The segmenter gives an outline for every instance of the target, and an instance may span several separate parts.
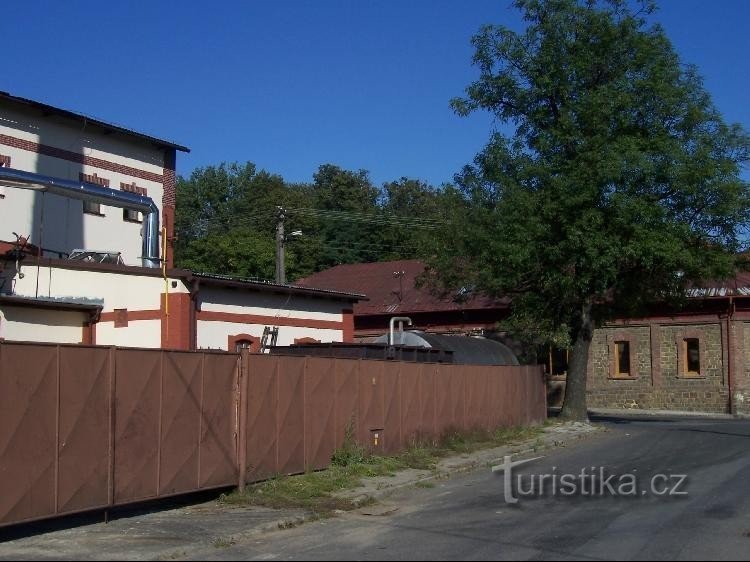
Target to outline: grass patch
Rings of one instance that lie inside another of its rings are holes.
[[[356,443],[353,437],[352,424],[347,429],[344,445],[333,454],[329,469],[292,476],[281,476],[247,487],[243,493],[236,491],[221,497],[220,501],[229,505],[257,505],[276,509],[293,508],[304,509],[325,518],[338,510],[350,510],[363,504],[354,505],[351,500],[333,496],[337,492],[354,489],[360,486],[364,478],[394,475],[398,471],[406,469],[434,470],[440,459],[458,454],[467,454],[480,450],[502,446],[532,439],[541,435],[543,427],[503,428],[493,431],[479,430],[473,431],[447,430],[439,439],[416,436],[407,450],[395,456],[379,456],[370,454],[366,448]],[[426,488],[435,486],[429,482],[421,482],[416,486]]]
[[[235,540],[231,538],[221,537],[213,539],[212,543],[213,547],[219,549],[224,549],[229,548],[235,544]]]

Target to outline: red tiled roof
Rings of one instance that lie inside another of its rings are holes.
[[[340,265],[298,280],[296,285],[321,288],[344,292],[365,294],[370,301],[355,303],[354,310],[356,315],[387,315],[421,312],[442,312],[451,311],[508,308],[508,299],[495,299],[479,294],[460,301],[456,300],[453,294],[443,298],[434,295],[426,288],[415,288],[416,278],[425,270],[425,264],[418,260],[402,260],[398,261]],[[403,279],[399,279],[396,273],[404,271]]]

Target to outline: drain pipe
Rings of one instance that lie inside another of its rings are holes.
[[[0,171],[0,184],[10,187],[39,191],[78,200],[87,201],[104,205],[141,212],[145,215],[142,236],[142,263],[144,267],[155,268],[160,267],[159,234],[160,217],[159,209],[151,198],[134,193],[116,190],[90,183],[69,180],[3,167]]]
[[[393,347],[395,345],[394,340],[394,333],[395,323],[399,321],[399,330],[403,335],[403,326],[404,322],[407,322],[409,326],[412,326],[412,322],[411,318],[407,317],[391,317],[389,325],[389,346]]]

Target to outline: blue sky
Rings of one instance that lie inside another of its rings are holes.
[[[0,90],[76,111],[189,146],[193,153],[178,156],[178,173],[188,175],[194,168],[226,161],[250,161],[291,181],[309,181],[320,163],[333,163],[349,169],[367,169],[377,184],[404,176],[419,178],[438,186],[447,181],[483,147],[493,123],[486,113],[463,119],[453,114],[448,104],[477,74],[471,63],[470,38],[483,23],[501,23],[519,29],[520,19],[508,0],[391,0],[243,1],[210,3],[193,1],[51,2],[8,2],[0,19],[3,42]],[[661,0],[655,19],[663,24],[684,61],[697,64],[725,119],[750,129],[749,85],[750,0]]]

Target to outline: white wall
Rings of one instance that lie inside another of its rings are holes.
[[[96,344],[124,347],[157,348],[161,347],[161,320],[144,320],[142,321],[130,321],[127,327],[121,328],[115,328],[113,322],[101,322],[96,325]]]
[[[201,287],[200,296],[200,310],[207,311],[272,316],[282,318],[305,319],[338,322],[342,321],[342,309],[352,307],[339,301],[302,295],[287,295],[256,291],[245,291],[221,288],[207,287]]]
[[[228,322],[206,321],[199,320],[198,325],[198,349],[216,349],[234,351],[228,349],[228,337],[244,334],[261,338],[265,325]],[[282,346],[293,345],[296,338],[313,338],[325,343],[343,341],[343,331],[339,330],[321,329],[280,326],[277,345]]]
[[[89,314],[80,312],[39,309],[9,305],[0,305],[0,337],[8,341],[28,341],[77,344],[81,343],[83,339],[83,327]]]
[[[306,326],[306,322],[314,323],[320,321],[339,323],[343,321],[342,309],[351,308],[350,304],[330,299],[312,297],[304,295],[282,295],[255,291],[235,290],[211,287],[202,287],[200,293],[200,312],[214,312],[238,315],[251,315],[260,317],[259,323],[234,322],[211,320],[199,320],[197,327],[197,344],[199,348],[227,350],[229,336],[244,334],[261,338],[265,326],[279,326],[277,345],[284,346],[293,344],[295,339],[304,338],[313,338],[327,343],[343,341],[343,330],[332,327],[319,328]],[[279,324],[295,324],[289,326]]]
[[[38,269],[39,289],[38,296],[62,299],[90,299],[97,302],[103,306],[103,313],[112,312],[116,309],[126,309],[130,312],[150,311],[155,318],[144,320],[131,320],[126,327],[114,328],[114,322],[102,320],[96,324],[96,344],[130,347],[161,348],[161,321],[158,316],[161,309],[161,295],[165,290],[165,280],[155,276],[136,275],[72,269],[45,266]],[[21,268],[25,276],[22,280],[16,278],[15,293],[20,296],[33,297],[37,296],[37,268],[30,263]],[[189,292],[182,279],[168,278],[170,294]],[[177,288],[172,288],[172,281],[177,281]],[[34,341],[46,341],[36,337]],[[76,343],[80,342],[80,336]]]
[[[56,251],[69,253],[72,249],[81,248],[122,252],[125,263],[140,266],[141,244],[141,225],[124,221],[121,208],[101,206],[103,217],[83,213],[82,202],[20,189],[0,186],[0,216],[0,240],[13,241],[12,232],[30,236],[31,243]],[[164,150],[117,136],[105,136],[95,126],[86,130],[73,121],[67,122],[53,116],[42,117],[32,111],[12,108],[3,102],[0,106],[0,134],[97,158],[162,176]],[[0,154],[11,156],[11,168],[78,181],[80,173],[93,174],[110,180],[110,187],[119,190],[121,182],[136,184],[147,189],[149,195],[161,210],[163,187],[161,182],[146,180],[29,151],[23,149],[0,144]],[[40,234],[39,224],[44,223]]]
[[[161,305],[161,295],[165,290],[165,282],[163,278],[155,276],[133,275],[95,271],[91,271],[43,266],[38,271],[39,287],[37,294],[37,267],[29,259],[22,267],[24,279],[16,279],[15,291],[19,296],[36,297],[34,296],[61,298],[71,297],[103,300],[103,312],[110,312],[116,309],[141,310],[159,310]],[[169,293],[188,293],[189,291],[182,280],[169,278]],[[172,281],[177,281],[177,288],[172,288]]]

